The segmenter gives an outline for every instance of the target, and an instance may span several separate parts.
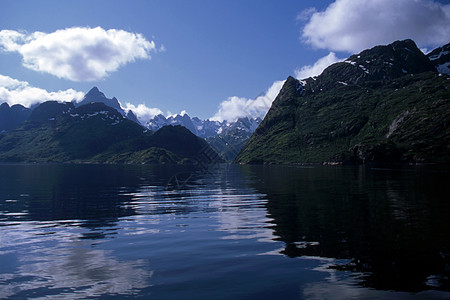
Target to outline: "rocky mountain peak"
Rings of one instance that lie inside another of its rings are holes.
[[[118,112],[124,116],[137,123],[139,123],[134,113],[129,113],[127,114],[121,106],[120,103],[116,97],[111,98],[107,98],[104,93],[100,91],[97,87],[94,86],[85,96],[80,102],[76,103],[77,107],[94,102],[95,103],[102,103],[108,106],[113,108]]]
[[[106,97],[95,85],[94,87],[90,89],[88,93],[85,95],[84,99],[91,99],[106,98]],[[93,102],[95,102],[94,100]]]
[[[316,80],[311,78],[306,81],[311,84],[314,91],[325,90],[336,87],[340,85],[357,84],[373,81],[384,83],[408,74],[417,74],[425,72],[435,72],[436,68],[430,61],[426,55],[418,48],[414,41],[409,39],[401,41],[397,41],[391,44],[378,46],[365,50],[360,53],[351,56],[343,62],[334,64],[325,69],[323,73]]]

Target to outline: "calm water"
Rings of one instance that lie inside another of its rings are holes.
[[[208,170],[191,170],[186,167],[147,166],[55,165],[0,165],[0,298],[25,299],[143,298],[148,299],[403,299],[450,299],[449,279],[450,262],[450,173],[444,169],[421,167],[384,168],[350,167],[217,166]]]

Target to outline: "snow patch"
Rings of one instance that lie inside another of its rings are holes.
[[[440,73],[450,75],[450,62],[449,62],[436,66],[437,71]]]
[[[430,56],[429,59],[430,60],[432,60],[430,61],[441,59],[439,58],[443,55],[446,55],[450,53],[450,51],[441,50],[441,52],[439,54]]]
[[[369,70],[364,66],[363,65],[359,65],[359,66],[366,74],[370,74]]]
[[[348,63],[354,66],[356,66],[356,62],[349,60],[347,60],[343,62]]]

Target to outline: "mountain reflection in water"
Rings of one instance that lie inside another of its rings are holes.
[[[400,167],[395,169],[360,167],[321,168],[317,167],[306,168],[253,166],[247,170],[247,174],[252,174],[259,179],[252,184],[258,191],[267,195],[267,212],[276,225],[275,234],[287,244],[282,253],[290,257],[307,256],[329,257],[341,259],[350,259],[350,263],[332,266],[338,270],[349,270],[362,273],[360,284],[378,289],[418,292],[432,287],[449,291],[450,255],[450,181],[449,173],[422,167]]]

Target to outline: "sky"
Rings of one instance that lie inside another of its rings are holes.
[[[244,116],[261,117],[265,114],[289,75],[301,79],[320,74],[325,67],[375,45],[388,44],[396,40],[411,38],[426,52],[450,42],[450,0],[280,0],[274,1],[264,0],[132,0],[79,0],[75,1],[61,0],[0,0],[0,102],[19,103],[27,106],[48,100],[79,101],[93,86],[97,86],[108,98],[117,97],[124,108],[133,110],[142,123],[160,112],[166,116],[184,111],[198,118],[231,121]]]

